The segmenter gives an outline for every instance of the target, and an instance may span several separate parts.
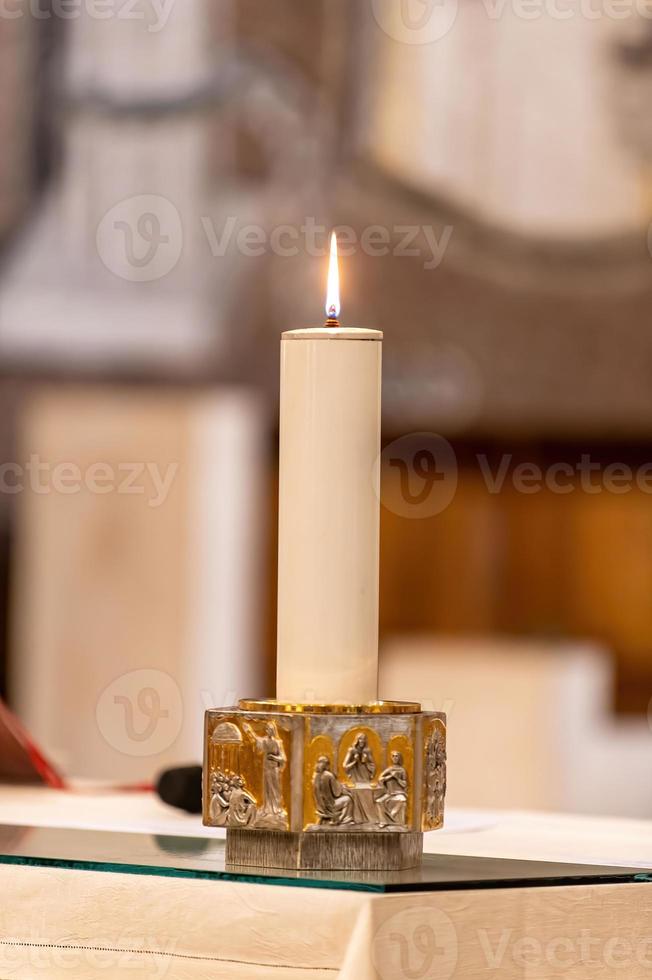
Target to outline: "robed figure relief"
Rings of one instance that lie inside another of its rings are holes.
[[[283,805],[283,800],[281,784],[281,775],[286,763],[285,751],[274,722],[268,722],[265,726],[265,734],[261,736],[257,735],[249,724],[244,722],[242,727],[244,732],[253,741],[256,752],[262,757],[263,779],[263,800],[257,816],[256,825],[271,827],[276,826],[285,827],[287,819],[287,814]]]
[[[313,777],[313,793],[320,826],[327,825],[336,826],[353,824],[353,800],[349,791],[342,786],[331,770],[330,761],[327,756],[320,756],[317,761]]]
[[[235,775],[232,780],[232,787],[230,791],[227,827],[245,827],[253,825],[256,820],[256,802],[253,797],[248,791],[242,777]]]
[[[226,773],[221,770],[216,770],[211,774],[210,785],[210,815],[212,825],[220,827],[241,827],[253,825],[256,819],[256,801],[246,788],[244,781],[241,777],[233,773]]]
[[[446,790],[446,751],[444,734],[439,727],[435,727],[427,746],[426,755],[426,787],[427,791],[426,810],[426,815],[429,826],[434,827],[441,825],[443,818],[444,802]]]
[[[361,732],[356,738],[353,744],[347,752],[343,763],[343,767],[348,777],[353,784],[368,784],[375,774],[376,768],[372,753],[368,745],[367,736]]]
[[[228,776],[220,771],[216,771],[211,774],[210,781],[210,807],[209,811],[211,822],[214,826],[222,827],[226,826],[229,806],[230,788]]]
[[[407,772],[404,766],[402,753],[394,750],[391,754],[391,765],[382,772],[378,779],[378,787],[381,793],[376,796],[380,826],[405,826],[407,815],[407,801],[408,779]]]
[[[365,733],[359,733],[346,753],[343,763],[343,768],[353,788],[352,793],[354,805],[354,819],[356,824],[367,825],[377,824],[377,810],[374,800],[374,793],[371,783],[376,771],[376,764]]]

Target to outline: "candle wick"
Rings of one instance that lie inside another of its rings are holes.
[[[339,327],[339,321],[337,315],[337,310],[335,305],[331,305],[327,311],[327,318],[325,326],[329,327]]]

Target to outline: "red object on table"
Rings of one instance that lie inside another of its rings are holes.
[[[66,789],[66,784],[64,779],[31,738],[18,719],[0,698],[0,782],[21,783],[42,783],[53,788]]]

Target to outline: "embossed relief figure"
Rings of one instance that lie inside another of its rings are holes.
[[[374,799],[374,790],[370,784],[376,772],[376,764],[365,733],[359,733],[346,753],[343,763],[344,770],[352,785],[351,793],[353,800],[353,817],[355,823],[373,828],[378,822],[377,808]]]
[[[231,785],[227,818],[227,827],[241,827],[253,825],[256,819],[256,802],[252,795],[246,790],[244,780],[239,776],[235,776],[230,780]]]
[[[426,763],[427,806],[426,813],[428,821],[432,826],[440,823],[443,817],[443,811],[446,788],[446,750],[443,732],[439,728],[435,728],[427,746]]]
[[[213,826],[228,827],[251,826],[255,821],[256,817],[256,801],[252,794],[248,791],[242,778],[231,772],[226,773],[218,769],[211,773],[210,784],[210,817]]]
[[[380,794],[376,796],[376,802],[378,809],[379,822],[381,827],[394,826],[405,826],[407,815],[407,804],[408,776],[403,764],[403,757],[401,753],[394,750],[391,754],[392,764],[381,773],[378,779]]]
[[[375,774],[376,768],[372,753],[368,745],[367,735],[360,733],[353,744],[349,749],[344,760],[343,766],[346,773],[353,784],[368,784]]]
[[[215,826],[226,827],[229,805],[230,789],[228,777],[220,769],[211,773],[210,782],[210,817],[211,823]]]
[[[283,805],[281,782],[281,775],[286,763],[286,758],[283,746],[274,722],[266,723],[264,736],[258,736],[247,722],[243,722],[243,731],[254,743],[255,749],[262,756],[263,772],[263,802],[258,814],[257,824],[262,826],[266,822],[270,824],[285,824],[287,815]]]
[[[331,770],[330,761],[327,756],[320,756],[317,761],[313,778],[313,793],[320,826],[327,825],[335,826],[353,824],[353,800],[350,793],[340,783]]]

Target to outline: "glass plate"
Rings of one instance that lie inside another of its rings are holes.
[[[466,889],[652,882],[652,870],[478,857],[426,854],[420,867],[398,872],[297,872],[280,869],[252,869],[225,865],[225,843],[223,838],[156,836],[144,834],[2,825],[0,829],[0,864],[52,867],[119,873],[252,882],[308,887],[344,889],[375,892],[442,891]]]

